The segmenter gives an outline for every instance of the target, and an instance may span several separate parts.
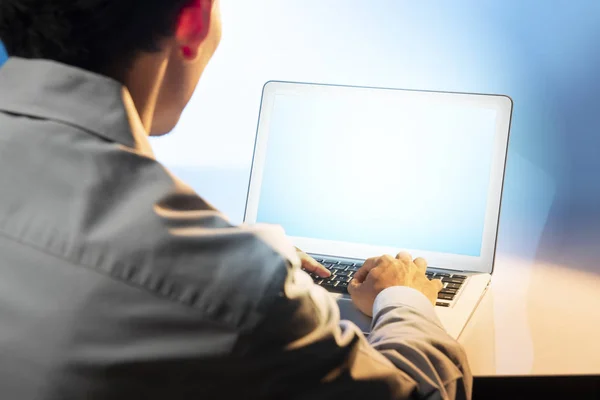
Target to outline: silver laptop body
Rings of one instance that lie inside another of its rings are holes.
[[[436,310],[447,331],[455,338],[459,336],[489,285],[494,267],[497,234],[513,102],[508,96],[373,88],[282,82],[269,82],[264,86],[245,216],[245,223],[265,223],[282,225],[296,246],[315,257],[334,273],[331,279],[313,279],[337,297],[342,317],[351,320],[368,333],[371,321],[353,306],[346,289],[353,274],[367,258],[406,250],[416,257],[424,257],[429,263],[428,276],[443,279],[445,287],[438,299]]]

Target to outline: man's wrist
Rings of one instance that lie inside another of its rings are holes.
[[[395,286],[386,289],[379,293],[375,300],[373,307],[373,313],[374,321],[382,310],[392,307],[409,307],[414,309],[427,318],[441,326],[441,323],[438,318],[434,307],[426,296],[416,289],[404,286]]]

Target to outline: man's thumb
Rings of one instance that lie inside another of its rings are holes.
[[[360,288],[361,284],[356,279],[352,279],[348,285],[348,291],[350,295],[352,295]]]

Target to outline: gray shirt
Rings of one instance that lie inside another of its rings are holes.
[[[445,399],[470,397],[471,377],[463,348],[445,333],[426,298],[409,288],[391,288],[381,293],[376,302],[372,333],[367,340],[353,323],[340,320],[336,302],[301,270],[293,247],[287,241],[281,228],[270,226],[235,226],[154,158],[147,137],[127,89],[111,79],[54,62],[12,58],[0,70],[0,391],[5,399],[118,399],[264,398],[281,399],[394,398]]]

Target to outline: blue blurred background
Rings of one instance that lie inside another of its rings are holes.
[[[387,0],[286,0],[221,0],[224,25],[223,42],[174,134],[153,141],[157,156],[177,174],[237,222],[242,220],[262,86],[268,79],[403,88],[508,94],[513,98],[515,105],[498,251],[599,272],[600,246],[600,128],[598,116],[600,109],[600,3],[596,0],[548,0],[543,2],[439,0],[424,2]]]

